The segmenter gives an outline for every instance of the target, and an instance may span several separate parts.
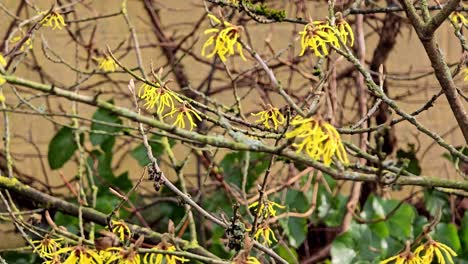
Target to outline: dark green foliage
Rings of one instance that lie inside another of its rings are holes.
[[[226,181],[240,188],[242,187],[242,172],[244,164],[245,156],[245,152],[233,152],[226,155],[221,162],[220,165],[223,170],[224,176]],[[248,176],[246,184],[246,191],[250,190],[257,178],[264,173],[268,166],[270,158],[270,155],[259,153],[251,152],[249,165]]]
[[[108,110],[100,108],[93,114],[93,120],[97,120],[92,122],[91,127],[91,131],[99,131],[104,133],[90,133],[90,139],[93,145],[99,145],[103,143],[111,138],[113,133],[116,133],[122,130],[122,128],[118,126],[112,126],[112,124],[117,125],[122,125],[122,120],[116,114]],[[101,122],[95,122],[99,120]],[[108,123],[109,125],[103,124]],[[109,102],[112,103],[112,101]]]
[[[421,168],[419,162],[419,161],[416,156],[415,148],[414,144],[408,144],[408,150],[400,149],[397,151],[397,155],[398,161],[400,165],[406,162],[407,162],[407,166],[405,169],[410,172],[416,175],[420,175],[421,173]]]
[[[60,168],[72,157],[74,153],[78,148],[78,146],[75,141],[75,136],[72,128],[66,127],[62,127],[52,139],[49,144],[48,151],[48,161],[50,168],[54,170]],[[80,140],[83,141],[83,136],[80,134]]]

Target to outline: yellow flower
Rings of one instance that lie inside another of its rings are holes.
[[[101,257],[97,251],[93,250],[85,247],[81,245],[76,245],[78,246],[63,248],[55,252],[54,255],[68,254],[68,256],[63,263],[64,264],[102,264],[103,262]]]
[[[349,36],[350,42],[349,46],[353,46],[354,42],[354,34],[351,27],[350,26],[343,18],[343,16],[341,12],[337,12],[336,15],[336,28],[337,34],[342,40],[344,44],[347,44],[348,40],[348,36]]]
[[[260,225],[256,231],[254,237],[255,240],[259,241],[260,237],[261,237],[263,241],[262,243],[264,244],[271,245],[272,241],[272,240],[276,242],[278,241],[275,236],[274,233],[274,231],[269,227],[267,223],[264,223]],[[271,239],[270,237],[271,234]]]
[[[30,37],[28,37],[24,42],[19,49],[21,51],[25,51],[25,49],[31,49],[33,48],[32,43],[32,41]],[[10,39],[9,43],[13,46],[17,44],[16,43],[20,42],[24,37],[24,33],[23,32],[20,36],[16,36]]]
[[[61,256],[55,255],[54,255],[52,259],[48,259],[41,263],[44,264],[62,264],[60,257]]]
[[[132,235],[130,228],[126,225],[124,221],[117,221],[111,220],[112,232],[117,235],[122,242],[125,240],[125,237],[130,238]]]
[[[261,264],[261,262],[255,257],[250,256],[250,257],[247,258],[247,260],[246,264]]]
[[[112,253],[113,253],[106,261],[106,263],[110,263],[129,264],[140,264],[141,260],[140,256],[137,251],[133,248],[128,249],[116,247],[112,247],[105,250]]]
[[[4,68],[7,64],[7,63],[4,57],[0,54],[0,69],[4,70],[3,69],[3,66]],[[0,74],[0,85],[3,85],[6,81]]]
[[[276,108],[269,104],[267,106],[267,110],[261,111],[257,113],[253,114],[252,112],[252,116],[260,116],[260,118],[255,122],[258,123],[263,122],[263,124],[266,128],[271,129],[270,122],[272,122],[275,130],[279,129],[278,128],[278,125],[284,124],[285,119],[282,113]]]
[[[196,123],[194,122],[194,118],[192,117],[192,113],[199,121],[203,121],[202,120],[200,116],[197,112],[197,110],[192,109],[188,104],[184,102],[184,104],[180,107],[178,109],[174,109],[163,117],[164,118],[168,116],[173,116],[174,113],[179,112],[177,115],[176,119],[173,124],[175,126],[185,129],[186,125],[185,119],[186,117],[190,124],[190,130],[193,130],[194,127],[196,127]]]
[[[41,258],[53,258],[54,253],[60,249],[62,245],[58,242],[64,239],[56,239],[50,238],[47,234],[42,240],[38,241],[32,241],[31,243],[35,246],[33,250],[33,252],[38,254]]]
[[[116,69],[118,65],[116,63],[110,56],[104,56],[106,57],[95,58],[99,65],[98,68],[103,70],[107,72],[115,72]]]
[[[325,165],[328,166],[332,163],[332,158],[335,157],[344,164],[348,164],[349,162],[346,152],[342,143],[340,135],[334,127],[328,123],[321,120],[316,120],[313,118],[307,118],[305,119],[300,116],[296,116],[291,123],[291,125],[296,126],[292,131],[286,133],[286,138],[295,138],[302,141],[299,143],[294,143],[293,146],[297,148],[298,153],[304,150],[312,159],[317,160],[322,158]]]
[[[247,260],[246,264],[261,264],[261,263],[256,257],[250,256],[249,256]]]
[[[8,64],[7,63],[4,57],[0,54],[0,64],[3,68],[4,67]]]
[[[106,250],[99,250],[98,255],[99,253],[100,258],[101,258],[103,263],[107,263],[109,259],[111,259],[113,256],[114,255],[113,252]]]
[[[205,57],[210,58],[217,54],[223,62],[227,60],[226,57],[228,55],[234,55],[234,48],[237,47],[238,52],[242,59],[245,60],[247,59],[243,56],[242,45],[238,41],[242,27],[234,25],[226,21],[221,22],[218,18],[211,14],[207,15],[217,26],[222,27],[222,29],[214,28],[208,29],[204,31],[204,34],[211,34],[211,36],[207,39],[202,48],[201,56],[207,56]],[[206,49],[214,44],[214,48],[210,54],[206,55]]]
[[[406,253],[404,253],[406,252],[393,256],[378,263],[381,264],[386,264],[392,262],[393,260],[395,264],[423,264],[422,259],[410,252]]]
[[[449,15],[449,19],[454,23],[460,26],[462,25],[467,26],[468,26],[468,19],[466,19],[464,15],[461,12],[455,11]]]
[[[465,73],[464,80],[464,81],[468,81],[468,68],[464,68],[463,71],[464,75]]]
[[[276,216],[276,212],[275,207],[277,207],[281,209],[284,209],[285,207],[275,202],[267,200],[265,200],[260,206],[259,210],[261,215],[263,214],[264,217],[267,218],[271,216]],[[248,206],[248,208],[258,208],[259,201],[257,201]],[[266,207],[266,211],[265,209]]]
[[[450,264],[454,264],[452,256],[457,256],[456,252],[446,245],[442,243],[429,239],[427,242],[421,245],[415,250],[414,254],[421,258],[423,262],[421,263],[426,263],[431,264],[434,258],[434,255],[437,256],[437,262],[442,264],[446,264],[445,257]]]
[[[62,29],[62,26],[66,26],[64,19],[62,15],[54,11],[53,11],[48,14],[44,11],[40,12],[41,15],[45,15],[47,14],[40,22],[40,24],[46,27],[52,27],[53,30],[58,29]]]
[[[309,48],[314,51],[314,54],[319,57],[327,56],[329,53],[327,46],[327,43],[331,43],[337,46],[338,42],[336,37],[333,32],[333,28],[330,27],[327,23],[319,21],[308,23],[304,28],[303,31],[299,32],[299,35],[301,35],[301,45],[302,49],[299,55],[300,56],[304,55],[305,51]]]
[[[180,102],[183,102],[181,98],[174,92],[172,91],[164,85],[162,86],[157,83],[151,85],[144,83],[140,88],[138,94],[140,98],[146,101],[144,105],[147,109],[154,108],[157,103],[158,107],[156,113],[162,114],[167,106],[170,108],[170,111],[174,111],[175,107],[174,103],[174,99]]]
[[[190,260],[183,257],[168,254],[158,253],[148,252],[150,253],[146,253],[143,259],[143,263],[148,264],[160,264],[164,263],[162,259],[165,259],[165,264],[176,264],[180,262],[186,262]],[[152,248],[158,250],[163,250],[169,252],[175,252],[176,250],[175,246],[167,242],[164,241]]]

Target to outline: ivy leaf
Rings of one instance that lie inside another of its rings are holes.
[[[345,233],[340,235],[333,241],[331,249],[332,264],[346,264],[353,263],[353,259],[355,258],[357,254],[353,247],[354,247],[354,243],[353,240],[352,235],[349,231]]]
[[[448,195],[442,192],[435,190],[426,189],[424,192],[424,198],[426,210],[429,211],[432,216],[436,215],[439,209],[443,210],[442,211],[442,222],[449,222],[451,218],[451,212],[448,199]]]
[[[286,220],[280,221],[280,223],[287,236],[288,237],[290,246],[297,248],[301,245],[306,238],[307,232],[307,220],[303,218],[294,218],[294,217]]]
[[[388,223],[389,229],[394,237],[404,238],[408,239],[412,238],[413,230],[413,223],[416,215],[415,210],[411,205],[407,204],[402,204],[392,216],[388,219]],[[391,200],[386,206],[386,210],[388,214],[392,210],[398,205],[398,201]]]
[[[275,250],[278,254],[280,256],[289,263],[298,263],[298,255],[296,251],[292,248],[289,248],[283,245],[279,245],[279,246],[275,248]]]
[[[468,255],[468,211],[466,211],[464,217],[463,217],[459,232],[460,241],[462,246],[463,252],[467,253],[467,257]]]
[[[143,143],[140,143],[136,148],[132,150],[131,155],[138,162],[140,166],[144,167],[150,163],[150,161],[147,155],[147,151],[146,148]],[[153,135],[149,140],[149,144],[151,147],[152,152],[154,157],[160,157],[164,152],[164,147],[162,143],[161,144],[162,137],[157,135]],[[171,147],[175,145],[176,142],[173,140],[169,140],[169,144]]]
[[[435,232],[433,236],[434,240],[438,241],[444,244],[445,244],[451,248],[456,252],[459,252],[461,248],[461,245],[456,226],[454,224],[448,223],[439,223],[436,227]]]
[[[54,170],[60,168],[72,157],[74,153],[78,148],[78,147],[75,141],[75,137],[72,129],[68,127],[62,127],[52,139],[49,144],[48,151],[48,161],[50,168]]]
[[[416,175],[420,175],[421,173],[421,168],[419,162],[419,161],[416,156],[416,152],[414,144],[408,144],[408,148],[407,150],[399,149],[397,152],[397,156],[398,162],[400,165],[400,167],[403,163],[404,158],[405,159],[409,162],[407,167],[406,170]]]
[[[223,170],[226,181],[237,186],[237,187],[242,188],[242,181],[243,176],[242,171],[244,166],[245,154],[246,152],[242,151],[240,152],[235,152],[227,154],[223,159],[220,164],[220,165]],[[248,191],[254,184],[257,178],[265,171],[268,166],[269,162],[269,155],[261,153],[251,152],[250,156],[248,174],[246,185],[246,191]]]
[[[118,116],[118,115],[106,109],[100,108],[93,114],[93,120],[104,122],[112,124],[116,124],[121,125],[122,121]],[[100,131],[108,133],[115,133],[120,131],[123,129],[120,127],[112,126],[100,123],[93,121],[91,125],[91,131]],[[109,137],[113,137],[113,135],[98,133],[91,133],[90,136],[91,143],[94,145],[99,145],[109,139]],[[112,103],[112,101],[109,102]]]
[[[309,208],[309,202],[306,198],[303,192],[297,190],[291,189],[290,188],[287,192],[286,196],[285,205],[287,205],[289,210],[288,211],[304,212],[308,210]]]

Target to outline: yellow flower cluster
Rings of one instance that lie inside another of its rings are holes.
[[[249,256],[247,260],[246,264],[261,264],[261,263],[256,257],[250,256]]]
[[[177,264],[181,262],[186,262],[190,260],[188,259],[170,254],[154,253],[146,253],[143,259],[143,263],[146,264],[160,264],[164,263],[169,264]],[[167,242],[163,241],[153,248],[153,249],[166,251],[169,252],[175,252],[177,248],[173,245]],[[165,263],[164,261],[165,258]]]
[[[31,242],[34,247],[33,252],[38,254],[41,258],[43,258],[47,259],[52,258],[53,254],[61,248],[61,244],[59,242],[63,239],[53,239],[46,235],[42,240],[37,241],[33,241]]]
[[[272,123],[275,130],[277,130],[279,125],[280,125],[284,124],[285,120],[285,119],[282,113],[276,108],[269,104],[268,104],[266,110],[258,112],[259,113],[253,113],[252,116],[259,116],[259,119],[255,122],[258,123],[262,122],[265,127],[269,129],[271,128],[270,123],[271,122]]]
[[[304,118],[300,116],[296,116],[290,124],[296,127],[286,134],[286,138],[294,138],[300,142],[294,143],[293,146],[297,148],[298,153],[304,150],[311,159],[318,160],[322,159],[325,165],[329,166],[332,162],[333,157],[335,157],[344,164],[348,164],[349,161],[340,136],[336,129],[330,124],[324,121],[313,118]]]
[[[243,60],[246,60],[243,54],[242,45],[238,41],[242,27],[234,25],[226,21],[222,21],[215,16],[209,13],[208,17],[215,23],[215,27],[204,31],[204,34],[211,34],[211,36],[207,39],[202,48],[202,56],[206,56],[207,58],[212,58],[216,53],[223,62],[227,60],[226,56],[230,55],[234,55],[235,48],[237,48],[239,54]],[[212,52],[206,55],[206,49],[211,46],[214,46]]]
[[[196,127],[196,124],[192,115],[196,117],[199,121],[203,121],[202,120],[200,116],[197,111],[198,110],[192,109],[190,105],[184,102],[178,109],[174,109],[170,112],[166,114],[163,118],[170,116],[172,117],[174,113],[178,113],[174,122],[173,125],[177,126],[181,128],[185,128],[186,124],[185,120],[186,118],[189,122],[190,126],[190,130],[194,130],[192,129]]]
[[[304,55],[307,49],[310,48],[316,56],[321,57],[327,56],[329,53],[328,44],[339,48],[340,44],[339,37],[345,45],[353,46],[354,42],[354,34],[350,26],[343,18],[341,13],[337,13],[335,26],[333,27],[326,21],[314,21],[309,23],[304,27],[303,31],[299,32],[301,36],[301,52],[299,56]]]
[[[451,248],[444,244],[433,240],[430,237],[429,240],[416,248],[414,252],[415,253],[411,252],[409,246],[407,246],[407,249],[403,252],[395,256],[393,256],[380,262],[379,264],[386,264],[392,262],[396,264],[432,264],[435,255],[437,259],[436,263],[447,264],[446,259],[449,264],[454,264],[453,257],[458,256]]]
[[[3,71],[3,69],[7,64],[7,63],[4,57],[0,54],[0,69],[2,69]],[[3,85],[6,81],[0,74],[0,85]]]
[[[52,27],[52,30],[59,29],[61,30],[63,26],[66,26],[66,24],[62,15],[54,11],[53,11],[48,14],[44,11],[43,11],[38,14],[42,15],[46,15],[40,22],[41,25],[47,27]]]
[[[260,241],[260,238],[262,238],[263,244],[271,245],[272,241],[278,242],[274,234],[274,232],[270,227],[267,222],[264,222],[258,227],[254,235],[254,239],[258,241]]]
[[[26,50],[32,49],[33,48],[32,43],[32,41],[30,37],[28,37],[21,46],[18,50],[22,52]],[[15,36],[10,39],[9,44],[13,46],[14,46],[24,38],[24,33],[20,34],[22,35]]]
[[[248,206],[249,210],[251,208],[256,208],[255,213],[258,210],[260,215],[263,215],[264,218],[267,218],[271,216],[273,217],[276,216],[276,211],[275,207],[277,207],[281,209],[283,209],[286,207],[274,202],[269,200],[265,200],[265,201],[261,203],[260,207],[258,208],[259,202],[260,201],[257,201]]]
[[[113,247],[106,249],[105,252],[110,253],[112,254],[107,254],[105,260],[103,257],[103,262],[104,260],[106,264],[108,263],[131,264],[140,264],[141,262],[141,258],[137,251],[134,247],[129,248],[129,249],[117,247]]]
[[[176,118],[173,124],[178,127],[185,129],[186,125],[186,119],[189,122],[191,131],[196,125],[193,116],[200,121],[202,120],[198,111],[191,106],[186,102],[181,99],[176,93],[172,91],[167,87],[165,82],[161,84],[158,82],[154,82],[156,83],[150,84],[145,83],[140,87],[138,95],[141,99],[146,100],[144,105],[147,109],[154,108],[156,105],[157,107],[156,113],[161,114],[167,109],[170,111],[162,117],[165,118],[168,116],[174,117],[172,116],[177,112]],[[181,105],[178,107],[176,107],[174,101],[178,101]]]
[[[465,68],[464,67],[463,72],[465,76],[464,77],[464,81],[468,81],[468,68]]]
[[[106,57],[95,58],[99,65],[98,64],[98,69],[101,69],[107,72],[115,72],[116,69],[118,65],[117,64],[112,57],[108,56],[104,56]]]
[[[430,239],[427,242],[421,245],[415,250],[414,254],[421,258],[423,264],[428,264],[432,263],[435,255],[437,258],[437,262],[442,264],[446,263],[444,256],[445,256],[449,263],[453,264],[453,257],[458,255],[451,248],[444,244]]]
[[[126,225],[124,221],[119,221],[111,220],[112,232],[117,235],[122,242],[125,241],[125,238],[129,239],[132,235],[130,228]]]
[[[102,264],[103,262],[102,258],[96,250],[92,249],[86,247],[81,245],[70,247],[65,247],[57,251],[53,254],[54,258],[58,257],[63,254],[64,255],[69,255],[64,257],[65,259],[63,263],[70,264]]]
[[[248,209],[253,208],[257,209],[254,211],[259,217],[260,223],[257,228],[254,235],[254,239],[258,241],[262,237],[262,243],[270,245],[274,241],[278,242],[275,236],[273,231],[270,227],[268,222],[268,218],[276,216],[277,211],[276,211],[275,207],[282,209],[286,207],[274,202],[266,199],[260,203],[257,201],[248,206]]]
[[[449,19],[455,24],[459,25],[460,26],[468,26],[468,20],[461,12],[455,11],[449,15]]]

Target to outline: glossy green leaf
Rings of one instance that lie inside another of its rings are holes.
[[[441,221],[444,222],[449,222],[451,219],[451,212],[449,203],[448,199],[448,195],[442,192],[435,190],[428,189],[424,191],[424,198],[426,210],[430,212],[431,216],[435,216],[438,212],[440,209],[442,213]]]
[[[289,245],[295,248],[298,248],[306,238],[307,232],[307,220],[303,218],[299,218],[291,217],[293,218],[285,219],[282,221],[280,221],[280,223],[287,236],[289,240]]]
[[[282,246],[284,245],[279,245],[279,246],[275,248],[275,252],[285,260],[289,263],[293,264],[295,263],[299,263],[298,260],[298,255],[295,249],[288,247]]]
[[[148,157],[146,147],[141,142],[136,148],[132,150],[131,155],[138,162],[140,166],[144,167],[150,163],[150,161]],[[157,135],[152,135],[149,140],[149,144],[151,147],[152,153],[155,158],[160,157],[164,152],[164,147],[162,143],[161,144],[162,137]],[[171,147],[175,145],[175,141],[169,139],[169,143]]]
[[[462,252],[466,252],[468,257],[468,211],[465,211],[464,217],[463,217],[461,225],[459,231],[459,236],[462,248]]]
[[[347,232],[340,235],[333,241],[331,249],[332,264],[348,264],[353,263],[354,258],[357,256],[357,252],[354,249],[354,242],[351,233]]]
[[[289,189],[287,192],[286,196],[285,203],[284,205],[288,206],[288,211],[297,212],[304,212],[308,210],[309,208],[309,202],[305,196],[303,192],[293,189]]]
[[[92,122],[91,127],[91,131],[100,131],[105,133],[92,133],[90,135],[90,139],[93,145],[99,145],[106,141],[110,137],[112,137],[111,133],[121,132],[122,128],[117,126],[108,125],[101,123],[96,122]],[[118,115],[106,109],[100,108],[93,114],[93,120],[95,120],[111,124],[122,125],[122,120],[118,116]],[[112,101],[109,102],[112,103]],[[106,133],[110,134],[105,134]]]
[[[412,238],[413,232],[413,224],[416,214],[415,209],[410,205],[406,203],[400,205],[400,201],[394,200],[387,200],[384,204],[386,214],[388,215],[392,214],[388,220],[386,221],[389,228],[393,237],[397,237],[401,239],[408,239]],[[395,211],[393,210],[398,207]]]
[[[436,227],[434,232],[433,239],[442,243],[445,244],[451,248],[456,252],[459,252],[461,248],[461,244],[460,239],[458,235],[457,227],[453,224],[449,223],[439,223]]]
[[[409,161],[407,165],[406,170],[416,175],[420,175],[421,173],[421,166],[420,166],[418,158],[416,156],[415,148],[414,144],[408,144],[408,150],[400,149],[397,152],[397,158],[399,162],[399,165],[403,164],[403,160]]]
[[[78,148],[78,147],[75,141],[75,137],[72,129],[68,127],[62,127],[52,139],[49,144],[48,151],[48,161],[50,168],[54,170],[60,168],[72,157],[74,153]]]
[[[245,152],[241,151],[242,152],[235,152],[227,154],[223,159],[220,164],[220,165],[223,170],[226,181],[236,186],[241,189],[242,187],[243,174],[242,173],[244,166],[245,156]],[[253,187],[254,184],[259,176],[264,173],[268,166],[270,160],[269,155],[262,153],[250,152],[250,158],[247,181],[246,182],[246,191]]]

